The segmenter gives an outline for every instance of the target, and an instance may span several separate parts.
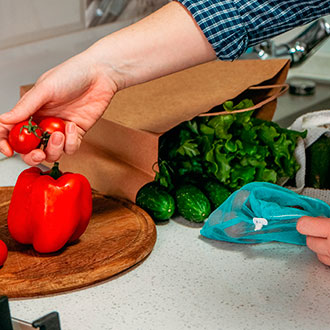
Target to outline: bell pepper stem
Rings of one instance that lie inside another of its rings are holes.
[[[62,174],[60,170],[59,169],[59,162],[54,162],[54,164],[52,168],[49,173],[50,176],[56,180],[57,179],[62,176]]]

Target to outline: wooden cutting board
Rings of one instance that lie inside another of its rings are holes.
[[[78,241],[53,254],[39,254],[30,247],[16,242],[10,237],[7,226],[7,214],[13,187],[0,187],[0,237],[7,245],[9,252],[7,260],[0,270],[0,291],[2,295],[6,295],[10,298],[31,297],[63,292],[74,289],[85,287],[94,283],[105,280],[135,265],[145,258],[151,252],[156,240],[156,228],[154,222],[148,214],[132,203],[99,194],[93,194],[93,214],[87,230]]]

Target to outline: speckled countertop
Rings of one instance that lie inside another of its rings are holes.
[[[10,304],[12,316],[30,322],[54,310],[59,311],[62,330],[155,330],[203,329],[212,330],[241,330],[246,329],[261,330],[282,329],[317,330],[330,329],[330,268],[323,265],[317,260],[314,254],[305,247],[277,243],[256,245],[239,245],[208,240],[200,236],[200,225],[193,225],[179,218],[157,226],[157,241],[152,252],[143,262],[119,275],[91,287],[62,294],[30,299],[11,299]],[[3,111],[8,110],[18,100],[18,86],[33,82],[43,71],[79,51],[109,31],[106,26],[86,32],[20,47],[0,52],[0,93]],[[14,185],[18,175],[26,166],[17,155],[13,158],[0,160],[0,186]]]
[[[59,312],[63,330],[120,330],[141,329],[145,330],[208,329],[238,330],[248,329],[261,330],[278,329],[321,330],[330,328],[330,268],[319,263],[314,254],[305,247],[276,243],[256,245],[240,245],[209,240],[200,236],[200,224],[193,225],[179,218],[157,226],[157,241],[152,252],[143,262],[119,275],[99,284],[83,289],[40,298],[9,300],[12,316],[30,322],[54,310]],[[1,180],[0,186],[13,185],[18,174],[27,166],[17,157],[0,161]]]

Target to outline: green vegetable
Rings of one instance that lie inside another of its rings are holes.
[[[162,187],[156,183],[152,182],[145,185],[141,188],[137,194],[136,200],[136,204],[147,212],[156,220],[166,220],[170,219],[173,215],[175,210],[175,202],[173,197]]]
[[[205,195],[200,189],[195,186],[190,184],[187,184],[180,187],[176,190],[176,203],[178,212],[181,216],[190,221],[195,222],[202,222],[208,217],[211,212],[211,206],[209,201]]]
[[[321,189],[330,189],[330,139],[324,135],[316,141],[310,146],[306,150],[306,170],[305,183],[307,187],[311,187]]]
[[[214,180],[210,180],[205,183],[205,184],[203,188],[204,191],[209,200],[210,201],[213,208],[214,209],[218,208],[231,194],[231,192],[225,187],[221,184]]]
[[[226,200],[232,192],[250,182],[257,181],[276,183],[282,177],[293,179],[300,166],[293,155],[299,138],[304,138],[307,132],[299,132],[282,128],[278,124],[253,117],[253,111],[235,113],[231,111],[252,107],[254,103],[249,99],[244,99],[236,104],[232,101],[228,101],[212,110],[219,111],[221,106],[229,114],[194,118],[181,124],[162,135],[159,141],[159,150],[158,169],[153,183],[142,188],[137,197],[137,203],[148,212],[157,220],[163,220],[168,219],[174,214],[175,204],[179,214],[190,221],[201,222],[207,218],[212,210],[216,208]],[[321,152],[320,154],[330,154],[329,152]],[[175,201],[171,195],[176,195]],[[330,183],[330,176],[326,179]]]
[[[276,123],[252,117],[253,111],[249,111],[238,113],[229,113],[234,110],[238,110],[253,106],[253,102],[247,98],[235,105],[233,101],[228,101],[223,104],[223,109],[228,111],[228,115],[223,115],[204,117],[197,117],[189,121],[184,122],[163,135],[160,140],[159,159],[160,169],[155,180],[170,190],[174,189],[176,185],[182,181],[182,177],[186,176],[195,178],[192,183],[213,180],[221,184],[229,190],[234,191],[246,184],[253,181],[260,181],[276,183],[280,177],[293,178],[300,167],[294,156],[298,137],[306,137],[306,132],[299,132],[282,128]]]
[[[173,169],[169,166],[168,162],[164,161],[160,161],[158,164],[159,168],[159,170],[158,172],[153,169],[156,174],[155,177],[155,182],[158,182],[160,186],[167,188],[169,190],[170,190],[174,187],[173,186],[171,175],[172,175],[173,177],[174,173]],[[153,164],[156,165],[156,164],[157,163]]]

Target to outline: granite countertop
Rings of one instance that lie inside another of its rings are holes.
[[[142,330],[161,329],[204,329],[211,330],[218,329],[233,330],[251,329],[255,330],[282,329],[316,330],[329,329],[330,319],[330,268],[320,263],[312,252],[305,247],[286,244],[274,243],[255,245],[241,245],[209,240],[200,236],[201,225],[191,224],[179,217],[161,225],[157,225],[157,241],[152,252],[144,261],[132,268],[108,280],[90,287],[69,292],[45,297],[29,299],[10,299],[11,316],[30,322],[54,310],[59,311],[62,330],[126,329]],[[77,33],[72,36],[67,36],[20,47],[10,50],[0,51],[0,93],[3,111],[7,111],[18,100],[18,86],[33,82],[42,72],[84,48],[104,34],[109,33],[109,29],[105,26],[83,33]],[[17,177],[21,171],[28,166],[18,156],[9,159],[2,157],[0,161],[0,186],[14,185]]]
[[[254,245],[243,245],[214,241],[203,238],[200,234],[201,224],[191,224],[180,217],[157,226],[157,241],[152,252],[144,261],[130,269],[101,283],[80,290],[38,298],[9,300],[12,316],[30,322],[54,310],[59,312],[63,330],[126,329],[167,329],[223,329],[227,330],[246,329],[262,330],[267,329],[299,329],[314,330],[329,329],[330,319],[330,291],[329,286],[330,268],[322,265],[306,247],[277,243]],[[0,160],[1,186],[14,185],[18,174],[28,166],[18,156]]]

